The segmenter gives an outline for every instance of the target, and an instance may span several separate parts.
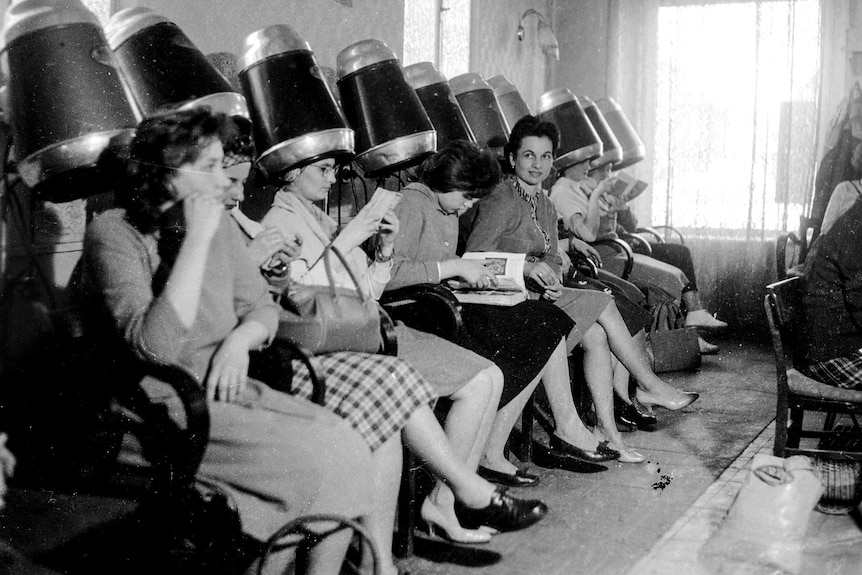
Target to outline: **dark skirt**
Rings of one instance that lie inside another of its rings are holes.
[[[650,324],[652,317],[650,311],[638,303],[630,299],[622,288],[616,284],[582,276],[578,274],[574,278],[567,280],[565,285],[572,288],[602,291],[613,296],[615,304],[630,334],[634,335]]]
[[[463,304],[462,309],[465,335],[459,344],[494,362],[504,374],[504,387],[499,407],[504,406],[518,395],[540,372],[561,340],[567,336],[574,326],[574,321],[564,312],[549,302],[538,300],[529,300],[512,307],[485,305]]]

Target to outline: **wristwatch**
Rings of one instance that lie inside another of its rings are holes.
[[[378,248],[375,252],[375,261],[381,263],[385,263],[391,261],[394,255],[394,251],[387,256],[383,256]]]

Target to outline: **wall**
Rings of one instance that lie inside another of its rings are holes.
[[[569,2],[565,0],[554,1],[554,28],[560,43],[560,61],[557,66],[550,88],[567,87],[577,96],[584,95],[594,99],[607,96],[608,56],[607,52],[609,24],[608,19],[608,0],[590,0],[578,2]]]
[[[515,85],[534,113],[538,97],[546,90],[548,76],[553,73],[553,68],[557,63],[547,59],[536,42],[537,17],[531,16],[524,21],[525,36],[523,41],[517,41],[517,31],[521,15],[527,10],[532,8],[544,14],[551,22],[552,29],[556,29],[551,18],[550,2],[538,0],[472,0],[472,21],[470,69],[486,78],[500,74],[506,75]]]
[[[363,39],[374,38],[382,40],[400,56],[403,44],[403,2],[399,0],[354,0],[352,9],[334,0],[249,0],[227,1],[199,0],[115,0],[116,7],[143,6],[173,20],[198,47],[204,53],[227,51],[239,54],[245,37],[250,33],[273,24],[288,24],[308,41],[321,65],[334,67],[336,56],[346,46]]]

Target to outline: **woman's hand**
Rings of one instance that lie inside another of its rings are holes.
[[[400,222],[392,209],[387,211],[379,225],[377,233],[378,242],[377,246],[377,250],[383,257],[389,257],[392,253],[395,239],[400,229]]]
[[[527,262],[525,265],[525,276],[532,280],[544,289],[542,297],[553,302],[560,297],[562,290],[561,279],[551,266],[544,262]]]
[[[479,260],[470,260],[461,259],[452,261],[456,261],[456,274],[460,277],[473,288],[484,289],[494,288],[498,283],[496,276],[490,268],[490,264],[487,265]]]
[[[570,249],[588,258],[593,256],[600,264],[601,260],[599,253],[594,247],[583,241],[577,238],[572,237],[570,240]]]
[[[249,249],[255,263],[258,267],[262,266],[276,254],[282,250],[286,243],[286,239],[283,233],[278,229],[273,227],[266,228],[256,235],[249,244]]]
[[[232,402],[239,397],[246,384],[249,365],[249,343],[244,336],[235,331],[228,335],[219,347],[213,357],[206,383],[208,400]]]
[[[344,255],[359,246],[368,239],[377,233],[381,226],[381,218],[370,215],[370,210],[362,209],[356,215],[341,231],[333,243]]]
[[[207,241],[211,240],[214,236],[225,210],[223,202],[213,194],[196,193],[188,196],[182,200],[186,229],[186,238],[190,240]]]

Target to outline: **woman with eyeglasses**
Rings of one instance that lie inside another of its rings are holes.
[[[366,295],[378,300],[391,274],[394,242],[400,223],[391,209],[380,221],[369,217],[362,210],[339,234],[335,222],[314,203],[325,200],[335,179],[335,161],[327,158],[286,173],[286,185],[276,193],[272,206],[261,222],[266,227],[273,227],[285,234],[298,234],[302,239],[300,254],[290,265],[290,277],[295,285],[330,285],[322,256],[330,242],[343,254]],[[422,375],[432,386],[437,395],[451,399],[452,405],[445,423],[445,446],[455,454],[459,471],[487,486],[491,485],[475,474],[475,454],[481,452],[486,442],[502,390],[503,376],[498,367],[487,359],[435,336],[397,325],[398,356]],[[487,530],[462,528],[455,516],[456,499],[462,500],[451,478],[438,474],[435,520],[458,526],[448,531],[449,538],[462,543],[485,543],[492,537]],[[539,501],[520,501],[510,497],[502,487],[492,491],[510,499],[506,506],[512,509],[508,520],[499,522],[496,529],[501,531],[524,527],[539,520],[548,509]],[[380,483],[389,485],[396,493],[401,466],[401,445],[389,443],[374,451],[371,458]],[[386,503],[389,513],[380,519],[378,533],[382,541],[388,531],[389,545],[381,542],[380,548],[391,548],[391,528],[395,510]],[[332,264],[333,279],[338,286],[353,287],[353,280],[337,259]],[[359,245],[374,236],[377,244],[374,261],[370,261]],[[427,454],[406,435],[406,444],[424,460]],[[483,520],[472,521],[471,527],[481,527]],[[348,417],[349,404],[340,408]],[[430,417],[434,417],[429,407],[425,406]],[[476,515],[468,511],[464,516]]]

